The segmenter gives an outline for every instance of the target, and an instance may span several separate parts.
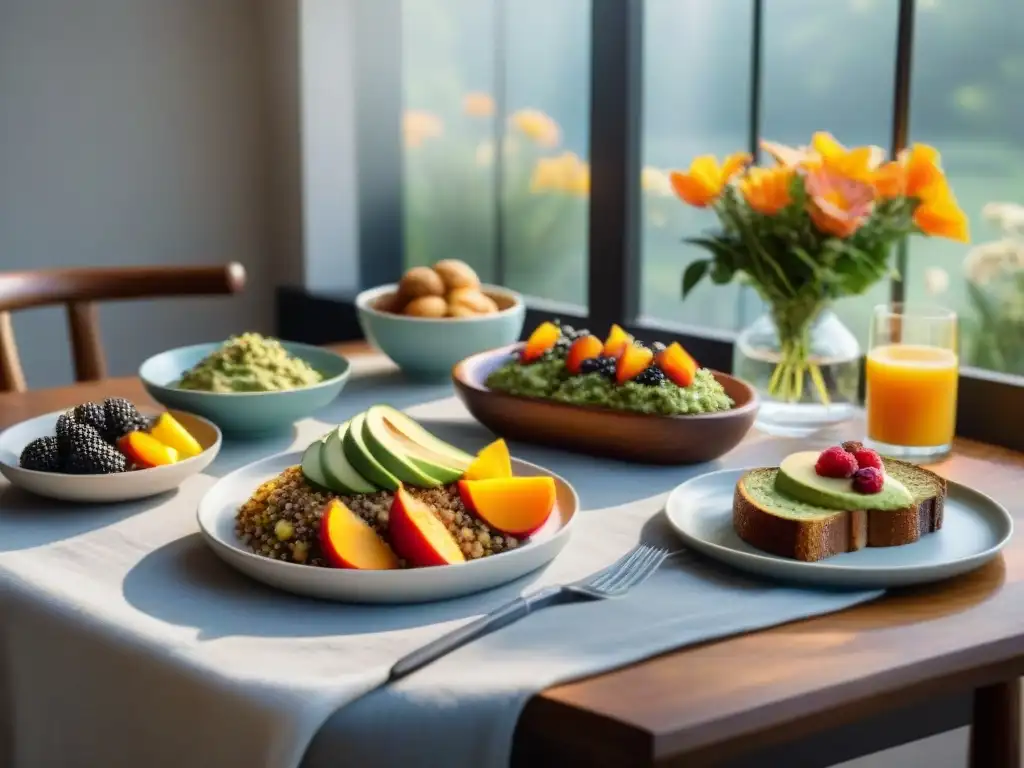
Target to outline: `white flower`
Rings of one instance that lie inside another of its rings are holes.
[[[949,286],[949,276],[946,270],[936,267],[925,269],[924,278],[926,292],[932,296],[937,296],[946,292]]]
[[[477,147],[475,153],[475,162],[478,167],[488,167],[493,163],[495,154],[493,141],[483,141]]]

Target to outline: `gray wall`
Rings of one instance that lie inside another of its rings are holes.
[[[267,36],[275,33],[262,3],[241,0],[0,0],[0,271],[57,266],[220,263],[234,259],[246,265],[250,281],[244,297],[105,304],[101,310],[103,335],[112,374],[131,374],[147,355],[178,345],[217,339],[241,330],[272,331],[273,280],[292,271],[272,257],[275,230],[268,223],[272,170],[266,149],[271,140],[265,90]],[[15,326],[30,388],[58,385],[73,380],[63,311],[45,308],[17,313]]]

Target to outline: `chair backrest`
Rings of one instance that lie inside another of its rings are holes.
[[[26,386],[10,316],[11,311],[42,306],[65,305],[67,309],[76,381],[94,381],[106,377],[106,364],[100,337],[95,302],[115,300],[181,296],[232,294],[242,291],[246,278],[244,266],[233,262],[224,266],[206,267],[142,267],[63,269],[0,273],[0,391],[25,392]]]

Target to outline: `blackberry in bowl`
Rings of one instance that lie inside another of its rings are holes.
[[[110,398],[100,402],[81,403],[73,408],[36,417],[12,426],[0,433],[0,473],[15,486],[37,495],[61,500],[100,503],[142,498],[173,490],[189,477],[204,470],[220,451],[221,435],[218,427],[203,418],[184,412],[164,412],[154,421],[123,398]]]

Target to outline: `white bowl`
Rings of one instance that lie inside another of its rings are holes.
[[[268,457],[243,467],[221,478],[204,496],[198,508],[198,522],[205,540],[222,560],[247,575],[270,586],[300,595],[351,603],[418,603],[453,598],[492,588],[528,574],[551,561],[567,543],[579,506],[578,495],[567,481],[543,468],[518,459],[512,459],[514,475],[550,475],[556,480],[556,508],[545,525],[517,549],[460,564],[425,568],[373,571],[316,567],[274,560],[252,553],[235,535],[235,513],[259,485],[300,463],[303,452],[288,452]]]
[[[25,469],[19,466],[20,455],[25,446],[36,438],[54,435],[57,418],[66,411],[62,410],[33,418],[15,425],[0,433],[0,473],[15,486],[38,495],[60,500],[91,503],[118,502],[145,498],[175,489],[187,478],[204,470],[216,457],[220,449],[222,438],[220,430],[211,422],[196,415],[174,410],[169,411],[200,444],[204,449],[199,455],[169,465],[128,472],[99,475],[82,475],[48,472]]]

